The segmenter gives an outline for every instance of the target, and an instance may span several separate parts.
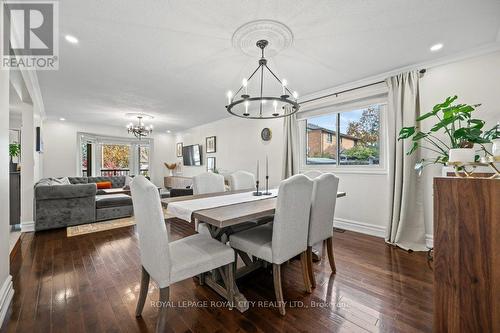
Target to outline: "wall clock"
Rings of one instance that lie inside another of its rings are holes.
[[[272,137],[272,130],[271,132],[270,128],[264,128],[261,132],[261,137],[263,141],[270,141]]]

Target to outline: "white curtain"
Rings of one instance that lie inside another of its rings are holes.
[[[414,167],[419,158],[420,153],[418,150],[408,157],[405,153],[410,150],[411,142],[397,140],[400,128],[415,125],[416,119],[420,114],[419,95],[419,75],[418,70],[393,76],[387,79],[389,90],[388,110],[389,114],[388,138],[389,146],[389,165],[392,190],[392,207],[390,223],[387,229],[386,242],[396,245],[406,250],[425,251],[425,227],[423,211],[422,190],[420,180]]]
[[[298,173],[299,171],[299,155],[298,151],[299,139],[299,135],[298,124],[296,114],[289,115],[291,116],[284,117],[284,141],[283,158],[282,175],[282,179],[286,179]],[[285,113],[289,113],[292,111],[291,107],[285,107]]]

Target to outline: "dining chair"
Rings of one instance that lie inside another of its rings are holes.
[[[255,177],[252,173],[245,171],[240,170],[233,173],[229,176],[229,182],[231,190],[235,191],[238,190],[252,189],[255,188],[256,184]]]
[[[193,177],[193,194],[195,195],[212,193],[221,192],[225,191],[224,177],[218,174],[210,172],[206,172],[201,174],[200,174]]]
[[[323,174],[323,172],[316,170],[311,170],[301,173],[304,175],[310,178],[310,179],[314,179],[314,178],[318,177]]]
[[[193,194],[196,195],[223,192],[225,191],[225,184],[223,176],[212,172],[206,172],[201,174],[197,175],[192,178],[192,184]],[[195,219],[195,225],[194,223],[195,230],[204,234],[209,234],[208,230],[202,223]]]
[[[142,269],[140,292],[136,309],[136,317],[141,316],[148,292],[150,277],[156,282],[160,290],[160,312],[157,321],[156,332],[164,332],[166,323],[167,304],[169,300],[169,287],[174,283],[217,268],[227,284],[228,298],[231,307],[234,301],[234,278],[233,263],[235,259],[235,254],[233,249],[206,235],[197,234],[170,242],[166,227],[158,190],[152,183],[142,176],[135,176],[130,186],[137,228]]]
[[[336,203],[339,178],[330,173],[325,173],[313,179],[313,188],[311,200],[311,205],[309,222],[308,243],[307,250],[308,272],[309,277],[312,287],[316,287],[315,277],[313,272],[312,247],[316,244],[322,244],[326,239],[327,247],[327,252],[330,265],[333,273],[336,273],[336,269],[333,252],[333,222]]]
[[[273,222],[230,235],[230,245],[238,252],[242,252],[249,256],[253,256],[273,264],[273,276],[275,293],[279,308],[280,314],[285,315],[285,304],[283,300],[283,295],[281,281],[281,264],[300,254],[302,269],[302,273],[306,291],[311,293],[307,269],[307,239],[313,182],[307,177],[303,175],[295,175],[281,182],[279,188],[274,218]]]

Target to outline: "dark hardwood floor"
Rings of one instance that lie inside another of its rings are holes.
[[[337,274],[332,276],[327,259],[314,265],[317,285],[312,294],[305,294],[299,260],[293,260],[282,268],[284,297],[287,302],[296,301],[294,307],[287,306],[285,317],[280,316],[276,308],[263,306],[275,300],[271,271],[262,269],[237,281],[240,291],[251,301],[258,302],[243,314],[223,307],[204,306],[205,302],[222,301],[221,297],[207,287],[198,285],[192,278],[171,286],[171,306],[168,318],[172,332],[305,332],[430,332],[432,328],[432,272],[423,253],[410,253],[385,245],[382,239],[347,231],[334,234],[334,246]],[[158,299],[158,290],[152,287],[141,319],[135,319],[134,312],[139,290],[140,259],[134,226],[68,238],[65,229],[23,235],[21,245],[11,262],[11,272],[14,281],[15,295],[1,332],[153,332],[157,313],[151,302]],[[190,224],[174,220],[169,225],[172,238],[177,239],[194,233]],[[190,306],[189,302],[198,302],[196,307]]]

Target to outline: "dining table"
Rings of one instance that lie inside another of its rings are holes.
[[[202,223],[212,238],[226,244],[231,234],[262,224],[272,222],[276,207],[278,190],[273,188],[268,195],[254,196],[251,189],[221,192],[213,193],[160,199],[163,207],[166,211],[166,219],[175,217],[198,226]],[[219,269],[202,274],[198,277],[201,285],[207,285],[221,296],[227,300],[231,299],[230,291],[225,287],[227,279]],[[245,252],[235,251],[241,260],[236,262],[239,267],[234,271],[237,279],[267,265],[263,260],[256,258],[250,258]],[[243,294],[238,289],[235,282],[233,287],[235,307],[241,312],[247,311],[249,303]],[[346,192],[337,192],[337,198],[346,196]]]

